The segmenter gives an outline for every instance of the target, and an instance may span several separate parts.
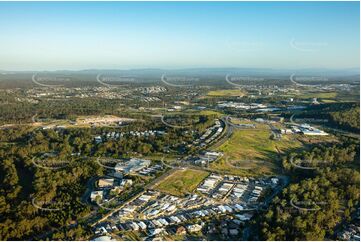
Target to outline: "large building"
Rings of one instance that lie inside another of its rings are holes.
[[[99,179],[98,184],[99,187],[101,188],[108,187],[112,187],[114,184],[114,179],[110,178],[101,178],[103,179]]]
[[[90,197],[91,201],[96,201],[97,199],[102,200],[103,198],[103,191],[99,190],[101,191],[92,191]]]
[[[121,162],[116,164],[115,169],[118,172],[127,173],[131,173],[136,172],[144,168],[148,167],[151,163],[151,161],[142,159],[133,158],[126,162]]]
[[[329,134],[325,132],[316,128],[309,126],[311,125],[306,124],[302,124],[301,126],[300,124],[300,131],[305,135],[313,135],[324,136]]]

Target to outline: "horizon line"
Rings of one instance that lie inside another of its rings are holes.
[[[0,69],[1,72],[49,72],[70,71],[74,72],[89,71],[123,71],[146,70],[168,70],[172,71],[177,70],[190,70],[211,69],[232,69],[255,70],[269,70],[284,71],[307,70],[324,70],[337,71],[358,70],[360,74],[360,67],[348,67],[344,68],[326,67],[315,67],[293,68],[283,68],[261,67],[181,67],[177,68],[157,67],[139,67],[135,68],[85,68],[73,69],[69,68],[65,69],[24,69],[18,70]]]

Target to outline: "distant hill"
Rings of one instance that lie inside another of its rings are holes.
[[[17,75],[24,76],[26,75],[31,77],[34,73],[42,74],[55,75],[83,76],[87,79],[91,77],[94,79],[96,75],[100,74],[107,75],[117,75],[129,77],[133,77],[145,80],[158,80],[164,73],[168,76],[173,76],[198,77],[204,79],[208,79],[223,80],[227,74],[232,76],[255,77],[261,77],[266,79],[279,80],[289,80],[291,75],[301,78],[302,77],[321,77],[330,81],[343,81],[355,83],[360,83],[360,71],[358,68],[340,69],[282,69],[260,68],[197,68],[175,69],[142,68],[144,69],[128,69],[124,70],[118,69],[97,69],[75,70],[77,71],[69,70],[45,71],[16,71],[18,72],[4,70],[0,71],[0,81],[2,79],[1,75],[6,76]]]

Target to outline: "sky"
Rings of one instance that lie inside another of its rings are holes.
[[[360,67],[360,29],[359,2],[0,2],[0,70],[52,70],[111,69],[152,68],[193,68],[208,67],[269,68],[285,69],[324,68],[338,69]]]

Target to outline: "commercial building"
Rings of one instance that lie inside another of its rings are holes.
[[[118,172],[126,173],[131,173],[139,171],[147,167],[151,164],[151,161],[142,159],[133,158],[128,161],[123,163],[124,162],[118,163],[116,164],[115,169]]]
[[[92,191],[90,197],[91,201],[96,201],[98,199],[102,200],[103,198],[103,191]]]
[[[101,178],[103,179],[99,179],[98,184],[99,187],[101,188],[108,187],[112,187],[114,184],[114,179],[112,178]]]

